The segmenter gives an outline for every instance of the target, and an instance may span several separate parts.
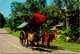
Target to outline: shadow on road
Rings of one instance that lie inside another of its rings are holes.
[[[0,33],[1,34],[11,34],[9,33]]]
[[[63,49],[58,48],[58,46],[51,46],[47,48],[46,49],[46,45],[43,45],[39,44],[39,51],[36,45],[33,47],[33,49],[41,52],[51,52],[57,50],[65,50]]]

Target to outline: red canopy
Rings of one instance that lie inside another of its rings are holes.
[[[34,14],[34,15],[31,20],[30,20],[28,24],[30,28],[31,27],[35,27],[34,28],[39,26],[44,23],[47,18],[46,16],[39,14],[41,13],[38,13]]]

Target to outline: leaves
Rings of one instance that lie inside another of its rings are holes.
[[[4,27],[5,22],[6,24],[6,19],[5,19],[3,14],[1,12],[0,15],[0,28]]]
[[[59,22],[63,22],[64,26],[63,24],[63,30],[67,32],[66,33],[66,35],[71,36],[69,37],[75,36],[75,38],[76,38],[80,37],[78,35],[79,31],[78,28],[79,30],[78,26],[75,26],[79,24],[78,19],[79,12],[78,9],[79,11],[78,7],[80,2],[77,1],[79,0],[54,0],[54,2],[49,6],[46,5],[46,0],[41,0],[41,14],[45,15],[47,18],[46,23],[45,21],[46,32],[47,30],[50,31],[50,28],[55,25],[59,23]],[[6,27],[7,26],[8,26],[12,28],[12,29],[16,29],[16,27],[20,25],[23,21],[29,22],[31,18],[32,18],[34,14],[39,12],[40,10],[40,9],[39,5],[40,7],[39,0],[26,0],[25,2],[21,3],[22,2],[17,2],[15,1],[11,3],[11,12],[10,17],[7,21]],[[68,22],[69,20],[69,24],[71,28],[66,29],[66,18],[69,18]],[[44,29],[44,25],[45,24],[41,25],[43,31]],[[65,33],[65,32],[62,31],[61,33]],[[24,20],[21,19],[24,17]]]

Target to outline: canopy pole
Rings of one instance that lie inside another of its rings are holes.
[[[42,32],[41,29],[41,25],[40,27],[40,37]]]
[[[45,21],[44,24],[44,32],[46,32],[45,25]]]

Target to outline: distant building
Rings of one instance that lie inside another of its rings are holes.
[[[57,34],[57,31],[62,29],[63,25],[63,23],[59,23],[59,24],[52,26],[51,30],[55,31]]]

